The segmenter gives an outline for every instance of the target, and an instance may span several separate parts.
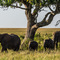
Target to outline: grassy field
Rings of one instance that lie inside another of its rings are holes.
[[[56,29],[57,28],[39,28],[36,33],[35,38],[35,39],[39,44],[40,46],[40,48],[39,47],[38,51],[34,51],[24,50],[20,50],[17,52],[10,50],[8,50],[8,53],[4,52],[1,52],[1,48],[2,48],[0,44],[0,60],[60,60],[60,49],[56,51],[57,50],[49,51],[51,52],[47,51],[46,52],[42,49],[44,48],[42,47],[41,46],[43,46],[43,42],[42,43],[43,39],[45,39],[49,37],[53,38],[53,33],[56,31],[60,31],[60,28]],[[6,33],[11,34],[11,33],[16,34],[20,37],[20,36],[24,36],[25,36],[26,32],[26,28],[0,28],[0,34]],[[38,37],[38,33],[42,34],[41,35],[41,37]],[[44,34],[46,34],[46,33],[49,35],[44,37]],[[21,41],[23,38],[21,37]],[[50,37],[50,35],[51,35],[51,36]],[[43,38],[42,39],[42,37],[43,37]],[[39,42],[39,41],[40,41],[41,42]],[[40,51],[41,50],[43,51]]]
[[[53,51],[48,54],[47,52],[43,52],[33,51],[27,51],[29,50],[15,52],[10,50],[9,49],[8,53],[3,52],[2,54],[0,51],[0,60],[60,60],[60,52],[58,51]]]
[[[0,28],[0,33],[10,33],[8,34],[13,33],[19,35],[25,34],[27,29],[25,28]],[[60,28],[41,28],[37,29],[37,32],[35,33],[42,33],[43,34],[48,33],[52,33],[56,31],[60,31]]]
[[[1,34],[6,33],[10,34],[13,33],[18,35],[22,35],[26,33],[26,28],[0,28],[0,32]]]

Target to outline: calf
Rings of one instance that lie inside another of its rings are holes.
[[[38,43],[35,41],[31,41],[29,45],[29,50],[37,50],[38,46]]]
[[[44,43],[44,47],[46,52],[46,48],[53,49],[54,49],[54,41],[50,39],[46,39]]]

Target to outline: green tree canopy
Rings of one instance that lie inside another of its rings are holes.
[[[35,7],[37,9],[34,10],[34,14],[38,13],[37,12],[37,11],[41,11],[41,8],[45,7],[49,7],[50,10],[53,11],[50,7],[51,5],[55,5],[56,7],[56,4],[60,3],[60,0],[0,0],[0,7],[1,5],[4,9],[4,6],[6,8],[10,6],[12,8],[20,8],[26,10],[31,9]],[[20,7],[24,4],[25,6],[25,3],[28,7],[24,8]],[[29,6],[29,4],[30,5],[30,9]],[[60,7],[59,8],[60,10]]]
[[[22,4],[26,3],[30,3],[31,5],[40,6],[40,7],[43,6],[47,6],[52,4],[56,4],[56,3],[60,2],[60,0],[0,0],[0,5],[6,7],[12,6],[10,5],[13,4],[19,3],[19,6],[23,5],[21,4],[24,3]]]

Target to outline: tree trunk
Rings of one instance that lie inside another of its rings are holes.
[[[32,29],[31,27],[30,35],[30,39],[33,40],[34,40],[34,38],[36,31],[38,28],[39,27],[33,27]]]
[[[34,28],[30,27],[29,23],[30,23],[29,21],[27,28],[27,32],[25,38],[25,40],[29,39],[30,40],[34,40],[34,36],[36,32],[37,28]]]
[[[34,36],[37,29],[38,28],[33,28],[31,27],[35,24],[34,19],[33,15],[32,17],[31,11],[25,11],[25,12],[27,19],[27,31],[24,39],[21,45],[22,47],[23,45],[25,42],[25,41],[29,41],[34,40]]]
[[[29,42],[34,40],[34,36],[36,32],[37,28],[33,28],[30,26],[31,22],[28,22],[27,25],[27,30],[26,35],[21,45],[21,49],[22,48],[25,46],[26,48],[25,44],[28,44],[30,43]],[[28,43],[27,43],[27,42],[28,42]]]

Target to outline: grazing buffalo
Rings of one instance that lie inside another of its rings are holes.
[[[2,52],[5,51],[7,51],[7,47],[9,49],[13,49],[14,51],[18,51],[20,46],[21,42],[20,38],[16,35],[14,34],[8,35],[10,34],[0,34],[0,42],[2,46]]]
[[[46,48],[53,49],[54,49],[54,41],[50,39],[46,39],[44,43],[44,47],[46,52]]]
[[[58,31],[54,33],[54,44],[56,47],[57,49],[58,47],[58,42],[60,42],[60,31]]]
[[[38,43],[35,41],[31,41],[29,45],[29,50],[37,50],[38,46]]]

